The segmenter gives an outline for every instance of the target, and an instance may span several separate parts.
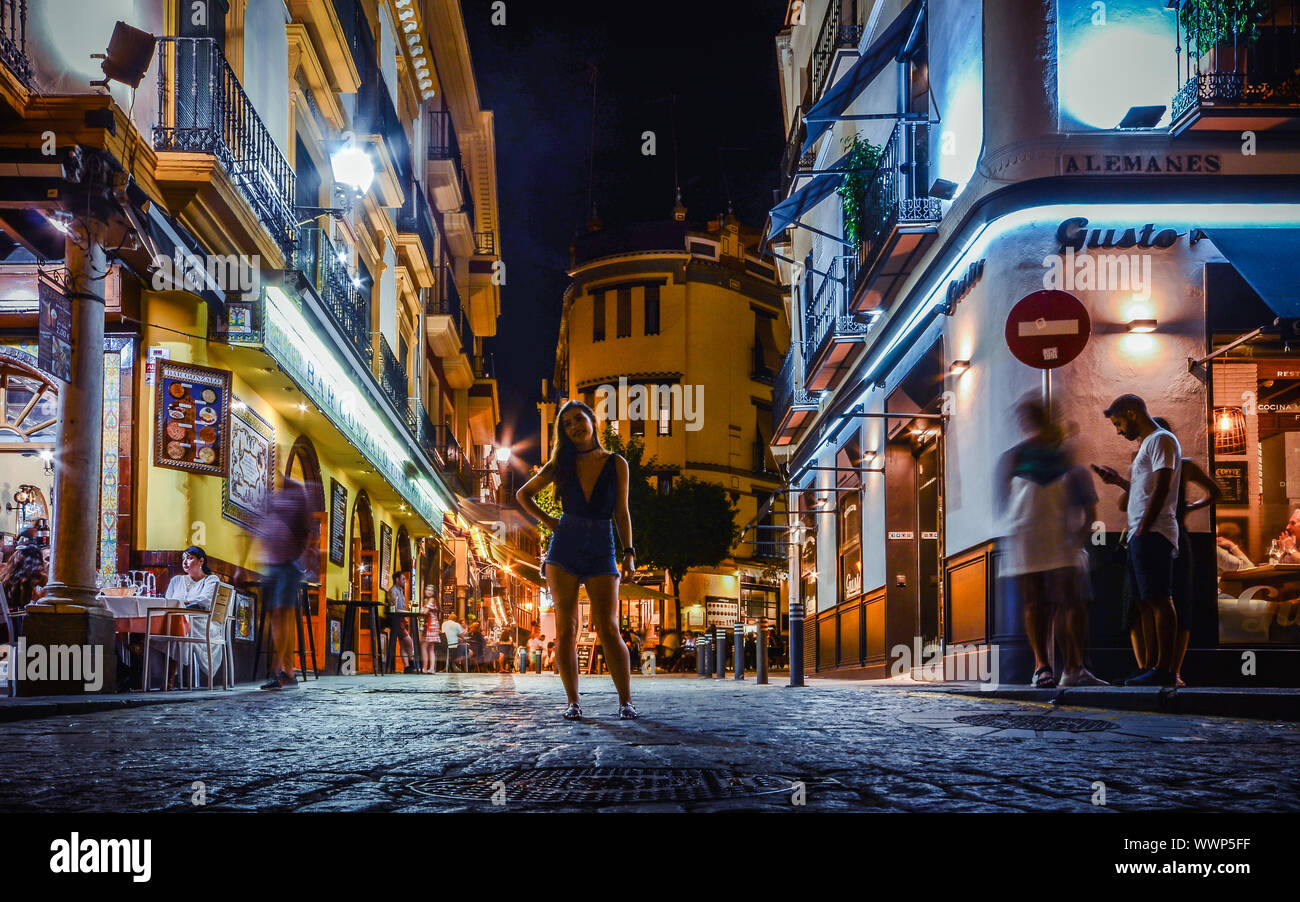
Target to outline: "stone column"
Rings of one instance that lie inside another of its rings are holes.
[[[26,608],[25,637],[29,658],[37,645],[46,648],[50,667],[41,679],[28,668],[27,679],[18,682],[18,695],[26,696],[116,691],[115,626],[111,613],[96,596],[95,578],[99,527],[103,394],[104,292],[107,269],[103,241],[105,226],[92,218],[71,223],[64,247],[72,314],[72,379],[60,392],[53,517],[51,570],[45,597]],[[77,668],[54,667],[56,663],[71,663],[73,657],[50,651],[57,646],[76,647]],[[96,678],[80,669],[92,661],[98,665]]]

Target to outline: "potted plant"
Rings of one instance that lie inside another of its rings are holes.
[[[1259,25],[1272,10],[1271,0],[1186,0],[1179,10],[1180,23],[1187,37],[1189,53],[1194,52],[1199,56],[1199,70],[1204,73],[1245,73],[1247,69],[1247,50],[1259,38]]]
[[[840,196],[843,215],[845,240],[856,248],[861,246],[864,239],[875,237],[884,221],[884,215],[880,183],[873,180],[882,155],[882,147],[872,144],[861,135],[856,134],[845,139],[844,144],[847,154],[845,165],[847,171],[837,192]]]

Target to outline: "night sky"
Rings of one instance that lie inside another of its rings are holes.
[[[770,206],[785,135],[781,114],[774,38],[782,26],[786,0],[708,0],[674,5],[506,0],[506,26],[491,25],[492,0],[464,0],[463,8],[482,105],[495,113],[500,229],[507,274],[497,338],[488,342],[495,358],[502,408],[501,441],[511,441],[519,455],[536,463],[540,379],[551,377],[570,243],[589,218],[588,191],[592,120],[591,68],[596,70],[594,205],[605,226],[671,218],[673,198],[672,98],[675,94],[680,178],[689,221],[700,224],[726,210],[728,195],[741,222],[760,228]],[[642,132],[655,131],[657,155],[642,155]]]

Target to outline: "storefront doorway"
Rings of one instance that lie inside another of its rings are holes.
[[[351,552],[349,566],[351,594],[353,598],[370,601],[377,601],[376,590],[379,584],[378,571],[378,552],[376,551],[374,521],[367,493],[363,490],[358,493],[354,506],[350,529],[350,544]]]

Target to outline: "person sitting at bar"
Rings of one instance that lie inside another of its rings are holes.
[[[1239,527],[1235,523],[1228,522],[1218,524],[1216,531],[1216,554],[1218,571],[1220,575],[1226,572],[1252,568],[1256,566],[1240,546],[1241,533]]]
[[[1300,509],[1296,509],[1292,514],[1282,532],[1273,542],[1279,555],[1277,563],[1300,563],[1300,548],[1298,548],[1297,541],[1300,537]]]
[[[200,547],[192,545],[186,548],[181,554],[181,565],[183,572],[171,579],[164,593],[164,598],[182,602],[186,609],[210,610],[220,579],[209,568],[206,554]],[[186,635],[191,621],[196,632],[209,628],[209,618],[203,617],[184,618],[178,617],[167,617],[164,621],[166,635]],[[168,689],[174,688],[180,660],[172,660],[168,674]],[[219,664],[220,647],[216,647],[213,653],[213,668]],[[196,657],[202,661],[199,665],[206,676],[207,659],[205,654]],[[164,654],[159,646],[154,646],[155,656]]]

